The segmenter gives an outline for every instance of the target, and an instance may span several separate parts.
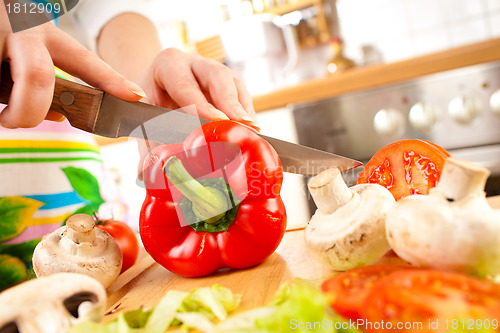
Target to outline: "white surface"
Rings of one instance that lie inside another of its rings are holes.
[[[140,210],[145,197],[145,190],[136,184],[139,156],[136,140],[131,139],[128,141],[109,145],[101,146],[101,152],[105,167],[116,177],[117,191],[120,196],[116,199],[121,201],[125,206],[126,211],[119,212],[115,211],[112,212],[114,218],[120,218],[121,213],[128,224],[137,230],[139,218]],[[99,213],[112,213],[107,211],[102,212]],[[105,210],[106,206],[101,208]]]
[[[307,202],[308,190],[304,182],[305,176],[287,173],[284,173],[284,177],[281,195],[285,205],[287,213],[287,224],[289,228],[304,226],[310,219],[308,206]],[[297,137],[294,121],[292,113],[287,111],[284,107],[276,110],[258,113],[258,123],[261,127],[261,133],[268,136],[296,143]]]
[[[468,44],[500,36],[500,1],[495,0],[343,0],[337,0],[341,36],[345,42],[346,55],[352,58],[358,63],[362,64],[364,60],[359,50],[368,44],[381,51],[384,62],[393,62]]]

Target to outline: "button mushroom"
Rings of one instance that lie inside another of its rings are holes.
[[[430,191],[428,195],[418,195],[410,196],[398,201],[387,217],[386,230],[389,243],[398,256],[416,266],[432,267],[457,271],[474,275],[483,276],[500,271],[500,210],[494,210],[488,204],[485,197],[484,187],[489,174],[489,170],[467,161],[451,158],[447,158],[438,185]]]
[[[314,177],[308,184],[309,190],[318,208],[305,229],[305,240],[307,248],[316,259],[335,270],[342,271],[370,264],[381,258],[389,249],[385,234],[385,215],[395,202],[394,198],[390,192],[382,186],[377,184],[360,184],[349,188],[344,181],[339,169],[328,169]]]
[[[59,273],[49,276],[30,280],[14,287],[9,288],[0,294],[0,302],[3,306],[0,312],[0,333],[9,333],[13,332],[24,333],[66,333],[69,328],[81,321],[100,321],[103,317],[106,304],[106,293],[102,285],[93,278],[81,274],[71,273]]]
[[[71,272],[84,274],[92,277],[99,281],[105,288],[109,287],[116,279],[120,272],[122,264],[122,253],[116,241],[105,231],[95,227],[95,222],[93,218],[86,214],[75,214],[67,220],[66,225],[45,236],[35,248],[33,256],[33,267],[35,272],[38,277],[60,272]]]

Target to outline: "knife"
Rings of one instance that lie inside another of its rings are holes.
[[[189,107],[183,109],[171,110],[141,102],[130,102],[119,99],[98,89],[59,78],[56,79],[54,95],[50,110],[60,113],[65,116],[73,127],[98,135],[111,138],[124,137],[132,137],[150,140],[168,144],[182,142],[194,130],[203,124],[210,121],[188,114]],[[343,171],[350,170],[363,164],[359,161],[300,145],[259,134],[272,145],[279,155],[284,171],[292,173],[307,175],[315,175],[324,170],[335,167]],[[2,65],[0,87],[0,103],[7,104],[13,84],[8,66]]]

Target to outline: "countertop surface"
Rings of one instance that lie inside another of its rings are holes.
[[[153,261],[147,254],[131,268],[121,275],[118,279],[108,290],[108,309],[105,321],[113,319],[120,312],[133,310],[142,306],[147,307],[157,304],[168,290],[190,291],[198,287],[207,287],[216,284],[229,288],[236,294],[242,295],[242,302],[238,310],[243,310],[267,304],[271,301],[275,293],[284,282],[297,278],[320,280],[333,275],[334,271],[319,264],[312,258],[305,247],[303,230],[287,231],[277,251],[261,264],[249,269],[221,272],[200,278],[186,278],[175,275]],[[405,264],[402,260],[392,254],[381,259],[379,263],[390,264]],[[488,199],[491,206],[500,210],[500,196]]]
[[[263,95],[254,97],[254,104],[256,111],[263,111],[283,107],[289,104],[307,102],[324,99],[347,93],[393,84],[431,74],[463,67],[500,60],[500,38],[496,38],[415,58],[393,63],[353,68],[353,69],[327,77],[308,81]]]

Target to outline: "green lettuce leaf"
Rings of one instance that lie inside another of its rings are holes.
[[[299,279],[295,279],[289,283],[284,284],[277,292],[272,303],[268,306],[255,309],[241,313],[217,325],[217,333],[229,332],[234,333],[239,332],[266,333],[309,332],[330,332],[357,333],[358,331],[349,327],[349,323],[335,314],[330,308],[326,299],[323,295],[318,287],[307,281]]]
[[[105,324],[89,322],[83,322],[72,327],[68,333],[85,333],[89,332],[106,333],[162,333],[174,325],[182,325],[182,329],[196,328],[203,331],[213,331],[214,325],[209,321],[215,318],[226,318],[228,313],[232,311],[239,305],[240,297],[235,295],[228,289],[217,285],[210,287],[198,288],[189,293],[171,290],[164,296],[156,306],[150,309],[139,309],[125,313],[119,315],[117,319]]]

